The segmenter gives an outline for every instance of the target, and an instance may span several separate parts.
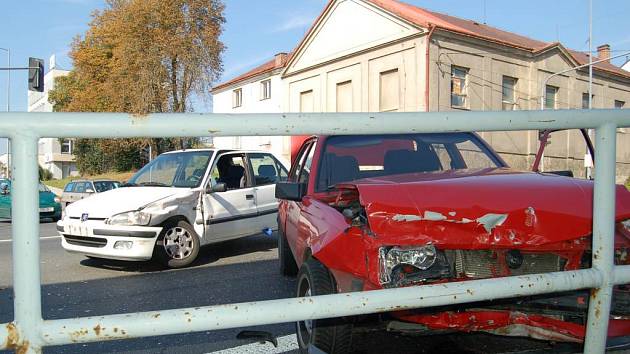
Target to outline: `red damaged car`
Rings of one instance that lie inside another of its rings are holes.
[[[590,267],[593,182],[554,174],[517,171],[512,169],[475,133],[444,133],[440,134],[421,134],[311,137],[304,142],[295,160],[287,183],[278,183],[275,196],[281,200],[278,217],[278,248],[281,272],[286,275],[297,275],[297,297],[317,295],[578,269]],[[443,307],[394,312],[378,316],[387,329],[430,333],[452,331],[481,331],[500,335],[523,336],[554,341],[583,342],[589,291],[569,292]],[[353,326],[361,320],[354,318],[297,322],[296,330],[300,349],[305,352],[313,345],[328,353],[340,353],[350,351]],[[630,193],[617,186],[615,257],[616,264],[629,264],[630,232]],[[630,337],[630,287],[615,287],[609,330],[609,337]]]

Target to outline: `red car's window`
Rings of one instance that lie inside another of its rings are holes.
[[[317,191],[324,191],[338,183],[352,181],[357,179],[401,174],[435,172],[459,169],[493,168],[503,166],[499,159],[479,141],[474,134],[464,133],[449,133],[443,134],[369,135],[365,136],[335,136],[328,138],[321,158],[317,186]]]

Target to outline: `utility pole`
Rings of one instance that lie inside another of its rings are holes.
[[[588,38],[589,46],[589,74],[588,97],[588,109],[591,110],[592,108],[592,101],[593,93],[592,95],[593,73],[593,63],[592,56],[593,58],[592,33],[592,0],[589,0],[589,40]],[[586,167],[586,178],[591,180],[592,174],[592,163],[589,162],[589,166]],[[589,159],[589,161],[593,161],[588,148],[584,159]],[[592,130],[588,129],[588,134],[592,141]]]
[[[592,35],[592,0],[589,0],[589,78],[588,101],[588,108],[592,110],[592,95],[593,73],[593,62],[592,58],[593,54],[592,42],[593,44]]]

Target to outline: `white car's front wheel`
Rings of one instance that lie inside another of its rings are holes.
[[[155,254],[160,262],[164,265],[170,268],[180,268],[188,266],[196,259],[199,252],[200,244],[199,238],[191,225],[185,221],[182,220],[165,224],[163,229],[157,240],[155,247]]]

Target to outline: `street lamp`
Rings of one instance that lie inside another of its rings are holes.
[[[6,101],[6,111],[10,113],[10,74],[11,70],[7,70],[7,83],[6,87],[7,91],[6,96],[7,96]],[[8,137],[7,139],[7,177],[11,176],[10,175],[10,141]],[[0,50],[6,51],[7,55],[7,67],[10,68],[11,66],[11,60],[10,49],[6,48],[0,48]]]

